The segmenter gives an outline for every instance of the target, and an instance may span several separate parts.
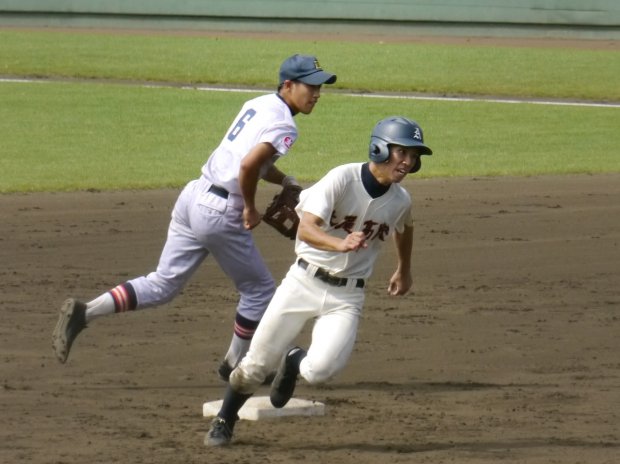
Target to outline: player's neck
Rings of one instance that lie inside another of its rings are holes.
[[[390,189],[391,183],[385,184],[381,182],[373,172],[371,163],[364,163],[362,166],[361,175],[362,183],[365,189],[372,198],[377,198],[383,195]]]
[[[294,116],[298,113],[295,111],[294,111],[292,107],[280,93],[276,93],[276,96],[282,100],[287,106],[291,112],[292,116]]]

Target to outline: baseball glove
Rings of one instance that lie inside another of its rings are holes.
[[[282,235],[291,239],[295,239],[299,222],[299,217],[294,209],[299,202],[299,196],[302,189],[299,185],[287,185],[277,194],[273,198],[271,202],[267,207],[263,216],[262,220],[266,223],[273,227]]]

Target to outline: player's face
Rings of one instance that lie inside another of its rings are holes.
[[[311,85],[296,81],[290,81],[290,85],[287,102],[296,113],[310,114],[320,97],[321,85]]]
[[[386,176],[390,179],[393,184],[402,181],[416,163],[420,155],[419,149],[416,147],[407,147],[396,145],[390,145],[390,156],[388,162],[383,164]]]

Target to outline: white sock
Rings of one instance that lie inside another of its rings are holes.
[[[87,307],[85,315],[87,323],[96,318],[102,316],[115,313],[115,305],[114,300],[112,296],[108,291],[95,299],[87,303]]]
[[[251,340],[242,339],[235,334],[234,333],[227,353],[225,357],[226,362],[232,367],[236,367],[239,362],[244,357],[248,350],[250,345]]]

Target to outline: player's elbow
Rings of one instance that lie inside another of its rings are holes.
[[[338,244],[341,240],[328,234],[322,229],[323,223],[322,219],[309,213],[304,211],[301,216],[297,232],[297,238],[302,241],[315,248],[322,250],[333,251],[338,250]]]
[[[311,235],[309,235],[309,230],[307,225],[306,223],[305,225],[303,220],[298,224],[297,237],[298,239],[305,242],[309,242],[311,238]]]

